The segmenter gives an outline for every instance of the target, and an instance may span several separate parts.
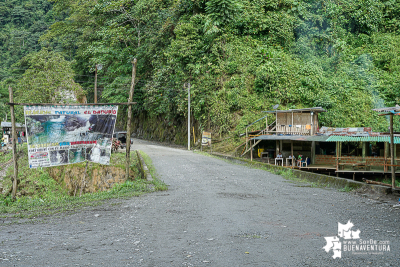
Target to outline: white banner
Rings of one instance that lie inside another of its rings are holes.
[[[25,106],[24,108],[26,131],[28,146],[29,164],[31,168],[56,166],[81,162],[86,160],[103,164],[109,164],[111,153],[112,137],[117,116],[118,106],[66,106]]]

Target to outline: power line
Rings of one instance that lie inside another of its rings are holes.
[[[147,88],[135,88],[135,91],[144,92],[154,93],[156,94],[160,92],[154,92],[154,90],[163,90],[163,92],[182,92],[182,93],[186,92],[186,90],[178,88],[162,87],[157,87],[149,89]],[[130,89],[127,85],[126,87],[120,88],[114,88],[98,87],[102,89],[102,92],[104,92],[104,90],[113,90],[117,92],[126,91],[127,91]],[[95,88],[91,87],[81,87],[81,88],[87,90],[91,90]],[[48,85],[41,85],[42,88],[44,88],[48,87]]]

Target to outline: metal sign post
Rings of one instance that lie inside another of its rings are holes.
[[[190,113],[191,115],[190,110],[190,83],[188,83],[188,150],[190,150]]]

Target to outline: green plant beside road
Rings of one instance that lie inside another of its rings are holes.
[[[148,155],[141,151],[139,151],[143,158],[146,164],[153,179],[152,183],[154,184],[156,192],[157,191],[164,191],[168,190],[168,185],[167,185],[162,181],[159,179],[158,174],[155,169],[151,159]]]
[[[3,152],[0,152],[0,167],[1,165],[0,170],[4,167],[2,165],[6,163],[12,159],[12,155],[11,151],[7,151]]]
[[[389,184],[391,185],[392,184],[392,180],[390,179],[386,179],[382,180],[382,183]],[[400,182],[397,178],[395,181],[395,185],[396,187],[400,187]]]
[[[338,191],[343,192],[350,192],[355,190],[355,189],[350,187],[346,185],[345,187],[338,190]]]
[[[107,199],[124,198],[136,196],[153,191],[167,190],[167,186],[161,181],[157,179],[150,181],[140,179],[138,175],[138,171],[135,172],[136,177],[121,184],[114,185],[110,190],[101,192],[83,194],[81,197],[70,196],[62,183],[57,183],[48,173],[45,168],[29,169],[26,147],[25,148],[24,155],[19,158],[19,183],[18,196],[16,201],[12,201],[11,196],[4,197],[0,198],[0,218],[34,217],[68,211],[72,211],[80,207],[100,205]],[[113,153],[111,157],[111,165],[117,167],[121,165],[122,159],[125,159],[125,154],[121,153]],[[6,192],[11,185],[11,179],[13,170],[11,166],[7,171],[7,175],[4,179],[3,184]],[[136,162],[136,153],[132,153],[131,158],[132,162]],[[149,184],[153,184],[154,188],[150,190]],[[151,160],[145,163],[150,167]],[[133,170],[137,165],[131,166]]]
[[[335,188],[343,192],[349,192],[355,190],[356,188],[347,185],[341,188],[339,188],[330,182],[324,181],[310,181],[306,179],[297,177],[292,169],[277,167],[273,165],[265,164],[260,162],[245,160],[237,158],[233,158],[232,157],[230,161],[228,155],[226,158],[219,156],[216,154],[211,154],[204,152],[196,151],[195,153],[201,154],[207,156],[213,157],[219,159],[221,159],[227,162],[232,163],[232,158],[236,164],[245,165],[251,168],[254,168],[262,170],[281,176],[285,179],[298,183],[308,184],[304,187],[332,188]]]

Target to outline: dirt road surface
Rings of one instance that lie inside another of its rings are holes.
[[[369,196],[362,196],[330,189],[316,188],[286,180],[277,175],[184,150],[160,146],[146,141],[136,140],[132,148],[142,150],[150,156],[159,175],[169,186],[169,190],[123,200],[112,200],[102,206],[86,208],[76,213],[52,216],[43,222],[6,225],[0,221],[0,266],[230,266],[400,266],[400,230],[399,209],[393,208],[394,201],[383,202]],[[371,240],[389,245],[390,251],[379,251],[379,246],[373,251],[344,251],[353,248],[348,242],[363,243]],[[343,234],[352,239],[346,239],[338,234],[338,222],[345,224],[350,220],[354,226],[345,228]],[[327,244],[325,237],[336,237],[325,252],[324,248]]]

